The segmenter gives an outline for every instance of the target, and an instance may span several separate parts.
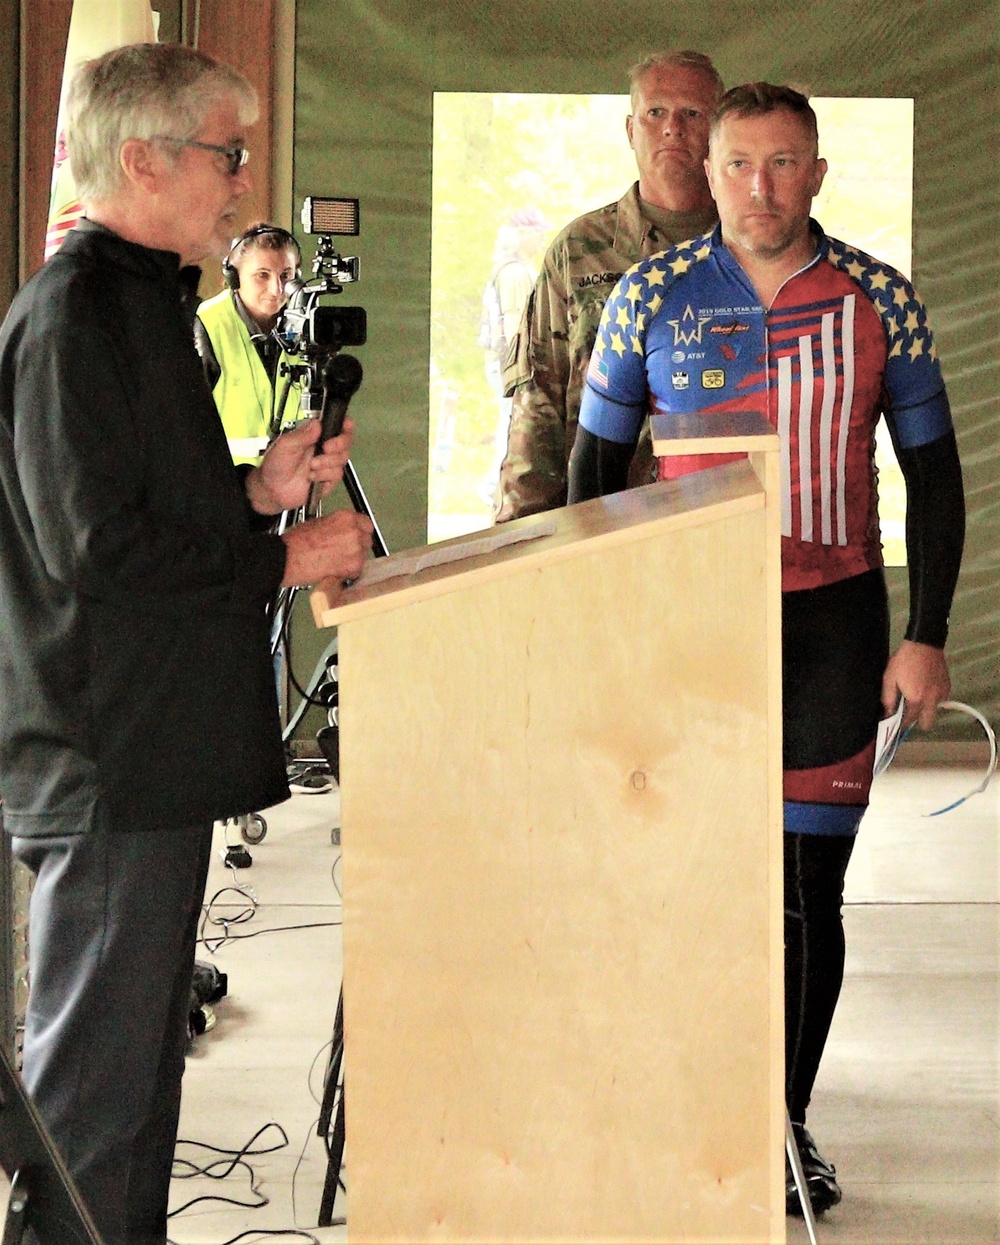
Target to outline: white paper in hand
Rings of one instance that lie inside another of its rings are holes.
[[[900,696],[898,708],[891,716],[881,720],[878,724],[873,772],[873,778],[879,776],[890,764],[903,738],[902,725],[905,707],[905,697]]]

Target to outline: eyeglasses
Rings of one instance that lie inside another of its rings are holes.
[[[241,147],[229,147],[207,143],[191,139],[183,139],[159,135],[158,138],[162,141],[173,143],[179,146],[187,146],[210,151],[225,156],[227,161],[227,173],[231,176],[236,176],[247,163],[249,156],[248,149]]]

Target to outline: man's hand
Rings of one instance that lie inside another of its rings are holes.
[[[896,710],[900,693],[905,697],[906,705],[902,726],[904,730],[916,720],[925,732],[933,727],[937,706],[951,695],[951,683],[943,650],[925,644],[904,640],[887,665],[882,683],[882,701],[887,717]]]
[[[247,475],[246,491],[254,510],[262,514],[275,514],[305,505],[313,482],[320,482],[324,496],[341,480],[355,432],[353,421],[347,418],[340,435],[326,441],[318,454],[315,449],[321,434],[321,425],[318,419],[303,420],[276,438],[267,449],[261,464]]]
[[[367,516],[343,509],[330,514],[294,525],[280,535],[286,546],[286,564],[281,586],[287,587],[313,584],[327,578],[343,581],[357,578],[361,573],[372,544],[373,525]]]

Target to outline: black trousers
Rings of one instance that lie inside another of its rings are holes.
[[[29,915],[30,994],[25,1027],[23,1080],[79,1188],[106,1245],[165,1245],[170,1178],[180,1104],[195,944],[211,848],[212,826],[112,835],[99,831],[46,839],[13,838],[13,853],[37,875]]]

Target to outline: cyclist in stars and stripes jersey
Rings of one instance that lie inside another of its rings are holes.
[[[964,492],[949,404],[925,308],[900,272],[826,235],[808,213],[825,175],[814,112],[804,96],[788,88],[755,82],[726,93],[712,119],[706,169],[721,221],[712,233],[640,261],[621,278],[604,310],[589,370],[569,472],[570,503],[624,487],[628,461],[647,415],[761,410],[780,434],[784,779],[786,1096],[815,1210],[822,1212],[842,1199],[834,1167],[820,1155],[804,1124],[808,1104],[842,982],[844,954],[841,908],[845,871],[868,798],[878,718],[906,697],[905,721],[931,727],[937,705],[951,694],[944,648],[964,537]],[[887,602],[878,525],[874,432],[880,415],[886,418],[906,484],[910,611],[906,637],[890,659]],[[718,465],[726,455],[661,459],[660,479]],[[788,1209],[797,1209],[795,1185],[788,1181]]]

